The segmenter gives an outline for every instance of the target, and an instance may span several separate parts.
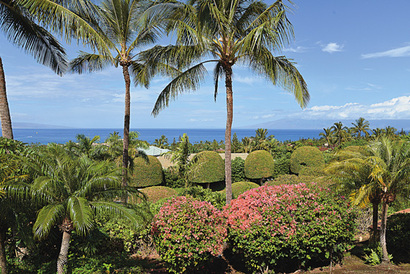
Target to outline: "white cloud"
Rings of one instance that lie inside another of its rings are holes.
[[[306,52],[307,48],[306,47],[298,46],[295,48],[287,48],[282,51],[286,52],[301,53]]]
[[[378,90],[382,89],[382,87],[371,83],[367,83],[363,86],[350,86],[346,88],[347,90],[358,91],[371,91]]]
[[[410,119],[410,96],[402,96],[386,101],[368,105],[356,103],[348,103],[340,106],[334,105],[315,106],[305,109],[300,115],[304,117],[327,119],[355,119],[358,117],[364,117],[367,119]]]
[[[260,82],[261,80],[261,78],[257,77],[244,77],[238,76],[236,77],[235,77],[234,81],[237,82],[251,85],[252,84],[257,83],[255,82]]]
[[[402,47],[389,50],[381,52],[371,53],[366,54],[362,54],[361,57],[365,59],[371,58],[390,57],[406,57],[410,56],[410,46],[404,46],[406,47]]]
[[[326,45],[322,45],[322,51],[330,53],[339,52],[343,50],[344,45],[340,45],[334,42],[331,42]]]

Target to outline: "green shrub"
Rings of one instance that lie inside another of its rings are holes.
[[[163,176],[162,173],[162,167],[160,161],[156,157],[152,156],[147,156],[148,158],[147,160],[142,157],[138,157],[134,159],[133,168],[129,185],[135,187],[139,187],[137,188],[152,186],[161,184]]]
[[[258,150],[250,153],[247,157],[245,161],[245,176],[250,179],[263,179],[272,177],[274,174],[274,161],[272,155],[268,152],[264,150]]]
[[[292,153],[290,161],[290,168],[291,172],[298,175],[302,168],[308,168],[312,167],[321,168],[324,166],[324,157],[322,153],[317,147],[308,146],[304,146],[298,148]]]
[[[282,158],[275,159],[274,162],[274,177],[276,177],[280,175],[289,174],[290,172],[290,159],[289,159],[286,157],[280,157]]]
[[[241,194],[247,191],[248,190],[259,187],[259,185],[255,183],[251,182],[243,181],[241,182],[236,182],[232,184],[232,189],[233,199],[235,199]],[[225,189],[221,191],[221,192],[224,197],[226,197],[226,191]]]
[[[313,176],[305,176],[301,175],[299,176],[292,174],[284,174],[286,175],[281,175],[274,179],[266,182],[265,185],[272,186],[287,184],[311,183],[314,182],[320,186],[323,187],[329,187],[334,184],[334,183],[330,176],[319,176],[321,177]]]
[[[228,240],[232,247],[234,254],[242,259],[249,270],[253,272],[260,272],[267,269],[282,272],[292,272],[301,266],[306,268],[319,263],[323,265],[329,264],[330,260],[339,262],[347,248],[353,240],[354,234],[355,215],[348,206],[348,202],[342,198],[333,195],[331,191],[321,188],[314,184],[298,184],[299,185],[264,186],[249,190],[232,201],[230,206],[226,208],[228,231]]]
[[[166,169],[163,169],[164,181],[164,185],[168,187],[173,188],[185,187],[185,181],[183,178],[179,178],[178,171],[174,166],[172,166]]]
[[[245,160],[239,157],[236,157],[235,159],[231,161],[231,169],[232,183],[243,181],[246,179],[244,170]]]
[[[210,189],[206,189],[200,186],[191,186],[193,187],[185,188],[180,192],[180,196],[189,196],[201,201],[205,201],[210,203],[214,206],[220,210],[226,205],[226,194],[222,194],[222,192],[220,191],[213,191]]]
[[[148,202],[154,203],[165,198],[169,198],[175,196],[177,196],[177,191],[174,189],[168,187],[162,186],[151,186],[153,187],[148,187],[140,190],[146,197]]]
[[[410,214],[405,214],[401,213],[392,215],[388,218],[387,224],[386,239],[387,244],[388,252],[392,254],[395,262],[398,263],[410,263]]]
[[[210,183],[219,182],[224,180],[225,173],[224,166],[224,161],[218,153],[214,151],[203,151],[194,156],[192,160],[192,164],[191,169],[189,175],[189,181],[196,183]]]
[[[223,245],[226,235],[225,219],[222,213],[209,203],[195,200],[193,198],[181,196],[173,199],[165,204],[156,216],[152,225],[152,233],[155,245],[158,253],[167,266],[168,271],[175,273],[182,273],[188,271],[195,271],[198,273],[200,266],[214,257],[222,254]]]

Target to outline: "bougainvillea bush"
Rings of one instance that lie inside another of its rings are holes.
[[[213,257],[222,254],[223,248],[223,243],[227,235],[226,226],[226,221],[222,212],[218,210],[208,202],[198,201],[190,197],[179,196],[173,199],[164,204],[154,219],[152,226],[152,233],[157,251],[166,264],[169,272],[180,273],[187,271],[199,270],[202,265]]]
[[[302,183],[295,185],[263,186],[259,188],[249,190],[231,202],[230,206],[226,208],[228,231],[228,239],[234,253],[242,259],[250,271],[258,272],[270,269],[277,271],[291,271],[292,267],[296,269],[308,267],[312,265],[325,264],[331,260],[336,261],[340,260],[342,255],[353,239],[354,233],[354,215],[347,202],[341,197],[336,197],[328,190],[322,189],[315,184],[306,184]]]

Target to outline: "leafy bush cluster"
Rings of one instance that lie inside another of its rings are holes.
[[[274,164],[274,172],[273,177],[276,177],[280,175],[289,174],[290,172],[290,159],[285,156],[280,158],[275,159]]]
[[[274,161],[272,155],[268,152],[264,150],[257,150],[259,151],[254,151],[250,153],[247,157],[245,161],[245,176],[250,179],[262,179],[272,177],[274,174]]]
[[[224,215],[208,202],[197,201],[190,197],[179,196],[164,204],[156,216],[152,225],[152,232],[156,248],[162,259],[166,263],[168,270],[174,273],[181,273],[187,270],[199,269],[201,265],[212,257],[222,254],[223,246],[223,242],[227,234]]]
[[[192,166],[192,170],[189,175],[189,181],[196,183],[211,183],[223,181],[225,176],[224,161],[218,153],[214,151],[204,151],[199,153],[193,158],[192,162],[194,163]]]
[[[251,182],[244,181],[240,182],[236,182],[232,184],[232,191],[233,199],[235,199],[240,195],[248,190],[259,187],[259,185],[255,183]],[[226,197],[226,191],[225,189],[221,191],[221,192],[224,197]]]
[[[151,186],[153,187],[149,187],[142,189],[141,190],[141,191],[145,196],[148,202],[155,203],[163,199],[168,198],[175,196],[178,194],[176,190],[172,188],[164,186]]]
[[[311,167],[322,168],[324,165],[324,158],[322,153],[317,147],[307,146],[303,146],[298,148],[292,153],[290,163],[290,168],[291,172],[295,174],[299,174],[303,168],[313,168]]]
[[[161,184],[163,177],[162,170],[162,166],[160,162],[156,157],[152,156],[147,156],[147,158],[143,157],[138,157],[134,159],[132,177],[130,181],[130,186],[139,187],[145,187],[157,185]]]
[[[208,202],[220,210],[225,206],[226,202],[226,194],[221,191],[212,191],[211,189],[207,189],[200,186],[194,186],[184,189],[180,192],[180,196],[188,196],[196,199],[197,200]]]
[[[298,185],[265,186],[247,191],[232,202],[227,211],[228,238],[234,253],[240,256],[250,270],[256,272],[270,267],[280,271],[283,266],[288,270],[291,264],[297,268],[311,265],[321,261],[337,260],[341,258],[342,254],[353,239],[354,233],[354,215],[344,200],[336,198],[327,190],[322,189],[315,185],[298,184]]]
[[[246,179],[244,169],[245,164],[245,160],[239,157],[236,157],[235,159],[231,161],[231,169],[232,183],[243,181]]]

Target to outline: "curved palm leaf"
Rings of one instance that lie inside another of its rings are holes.
[[[61,222],[62,218],[65,214],[65,209],[63,204],[51,204],[42,208],[39,212],[35,223],[33,227],[34,236],[39,239],[44,239],[49,233],[53,227]]]
[[[66,210],[69,214],[70,218],[73,223],[74,229],[81,235],[87,235],[92,228],[93,227],[94,213],[87,199],[82,197],[69,197],[67,201],[67,208]]]

